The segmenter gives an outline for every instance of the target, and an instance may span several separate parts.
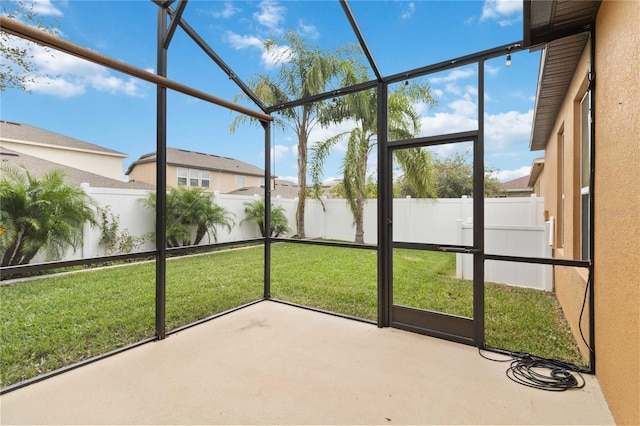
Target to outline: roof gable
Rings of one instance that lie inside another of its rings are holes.
[[[502,183],[505,190],[510,191],[523,191],[533,189],[529,185],[529,180],[530,176],[528,175],[518,178]]]
[[[127,155],[121,152],[90,143],[77,139],[46,130],[27,124],[0,120],[0,139],[10,141],[23,142],[41,145],[47,145],[58,148],[93,152],[125,158]]]
[[[54,170],[60,170],[65,174],[63,179],[65,184],[74,186],[86,183],[93,187],[108,188],[137,189],[155,189],[154,185],[141,182],[124,182],[57,163],[10,150],[0,146],[0,163],[3,165],[8,164],[25,169],[31,174],[39,178],[43,177],[45,174]]]
[[[167,148],[166,164],[178,167],[193,168],[212,171],[254,176],[264,176],[264,170],[256,166],[232,158],[175,148]],[[129,166],[126,173],[128,176],[137,164],[151,163],[155,163],[157,158],[156,153],[153,152],[148,154],[143,155]]]

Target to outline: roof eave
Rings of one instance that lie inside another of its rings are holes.
[[[523,0],[523,45],[531,50],[544,49],[541,58],[532,127],[529,146],[531,151],[541,150],[545,149],[570,82],[587,41],[602,0],[587,0],[580,2],[568,0]],[[561,53],[554,52],[554,48]],[[551,79],[548,74],[553,74]]]

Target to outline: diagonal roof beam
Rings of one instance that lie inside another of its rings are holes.
[[[178,24],[207,55],[227,74],[230,79],[234,81],[239,88],[264,112],[266,112],[267,108],[260,98],[243,82],[223,60],[199,35],[183,18],[174,18],[175,11],[174,13],[172,9],[168,9],[173,19],[177,20]]]
[[[48,33],[37,28],[31,27],[19,21],[0,15],[0,31],[4,32],[71,55],[82,59],[123,73],[159,86],[167,88],[220,106],[251,117],[264,122],[269,122],[273,120],[272,116],[217,97],[142,69],[121,61],[108,57],[90,49],[82,47]]]
[[[177,8],[174,13],[170,13],[171,17],[171,22],[169,27],[165,35],[163,43],[163,48],[166,49],[168,48],[183,13],[186,7],[188,0],[180,0]]]
[[[364,53],[368,60],[370,65],[374,72],[378,82],[382,82],[382,76],[375,62],[363,36],[361,31],[349,6],[346,0],[340,0],[340,3],[352,27],[352,28],[358,39],[361,47],[363,49]]]

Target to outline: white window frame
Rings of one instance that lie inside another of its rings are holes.
[[[240,175],[236,175],[236,184],[239,185],[246,185],[246,176]]]
[[[189,173],[187,168],[179,168],[181,167],[177,168],[177,185],[180,186],[187,186]],[[181,179],[183,179],[182,183]]]
[[[209,188],[210,186],[210,172],[208,171],[201,171],[201,187],[205,188]]]
[[[199,185],[199,170],[195,169],[189,169],[189,186],[192,187],[198,187]]]
[[[580,201],[580,216],[579,220],[580,226],[580,252],[581,259],[586,260],[591,257],[589,244],[590,226],[589,206],[590,202],[590,178],[591,160],[590,156],[591,152],[591,136],[590,91],[588,90],[583,97],[580,103]]]

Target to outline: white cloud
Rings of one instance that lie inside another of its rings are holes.
[[[239,12],[242,9],[237,8],[232,2],[228,1],[226,1],[222,10],[217,11],[213,11],[212,14],[215,18],[220,18],[227,19]]]
[[[494,151],[508,151],[513,145],[528,146],[528,140],[530,136],[531,126],[533,115],[533,109],[523,113],[516,111],[510,111],[493,115],[489,114],[485,114],[485,146],[487,150]]]
[[[100,73],[90,78],[89,81],[92,87],[97,90],[110,93],[112,94],[123,93],[129,96],[141,96],[141,89],[139,81],[133,78],[124,79],[110,75],[106,73]]]
[[[433,115],[421,118],[421,136],[429,136],[469,131],[477,129],[477,119],[464,116],[453,113],[440,112]]]
[[[291,49],[287,46],[271,46],[269,50],[266,50],[264,46],[264,41],[259,37],[251,35],[242,35],[229,31],[225,32],[225,41],[233,48],[237,50],[252,48],[259,50],[262,63],[266,69],[272,69],[278,64],[285,63],[289,60],[292,54]]]
[[[262,40],[256,36],[244,35],[240,35],[230,31],[225,32],[225,39],[231,46],[237,50],[253,47],[257,48],[262,49],[264,44]]]
[[[454,83],[449,83],[445,85],[445,91],[452,94],[457,95],[463,94],[462,93],[462,91],[460,87]]]
[[[480,16],[480,21],[484,21],[490,19],[498,21],[500,26],[508,26],[520,20],[522,15],[522,0],[485,0],[481,17]]]
[[[59,9],[54,6],[50,0],[32,0],[24,2],[26,7],[32,6],[33,13],[38,15],[62,17],[63,13]]]
[[[293,54],[291,50],[288,46],[273,46],[268,50],[263,50],[261,57],[263,65],[268,69],[272,69],[278,64],[287,63]]]
[[[351,120],[348,120],[341,123],[332,125],[325,127],[316,126],[311,132],[309,138],[309,148],[319,142],[342,133],[350,132],[356,125],[355,121]],[[332,148],[332,152],[345,153],[347,149],[348,138],[345,134],[345,137],[338,141]]]
[[[271,155],[272,161],[279,162],[279,161],[283,161],[288,155],[289,151],[289,147],[288,147],[284,145],[276,145],[270,150],[272,151]]]
[[[474,118],[477,116],[477,103],[469,98],[468,96],[463,97],[465,98],[455,100],[448,105],[453,111],[454,114],[465,117]]]
[[[320,34],[318,30],[314,25],[310,24],[305,24],[303,20],[300,19],[298,22],[298,32],[314,40],[319,38]]]
[[[27,82],[25,85],[30,92],[52,95],[61,98],[68,98],[84,94],[86,91],[86,87],[84,83],[76,81],[73,82],[58,78],[54,79],[47,77],[36,77],[33,81]]]
[[[449,72],[446,76],[440,77],[433,77],[429,78],[429,83],[434,84],[455,82],[456,81],[467,78],[476,74],[475,68],[466,68],[462,69],[456,69]]]
[[[485,64],[485,71],[488,75],[492,76],[496,76],[499,72],[501,69],[501,68],[496,66],[492,66],[489,64]]]
[[[533,115],[533,109],[526,112],[511,111],[494,114],[486,113],[484,118],[485,130],[485,151],[492,153],[507,153],[522,147],[527,147],[530,134]],[[477,119],[477,89],[472,86],[467,86],[464,95],[447,104],[445,111],[438,111],[429,115],[424,115],[421,119],[421,136],[428,136],[477,130],[478,126]]]
[[[286,8],[278,4],[278,2],[271,0],[264,0],[257,6],[260,10],[259,12],[255,12],[253,16],[257,22],[271,30],[279,32],[282,30],[279,26],[284,20],[284,15],[286,12]]]
[[[519,168],[514,170],[504,170],[496,172],[491,174],[491,176],[497,178],[501,182],[505,182],[525,176],[530,175],[530,166],[523,166]]]
[[[27,84],[27,88],[32,92],[46,94],[66,98],[85,94],[88,88],[92,88],[96,90],[113,94],[124,94],[130,96],[143,96],[143,82],[132,78],[123,78],[112,75],[108,69],[65,53],[46,49],[33,43],[10,36],[9,43],[17,47],[27,49],[27,55],[31,57],[38,74],[30,77],[32,81]]]
[[[415,11],[415,3],[413,2],[408,2],[401,15],[401,19],[405,20],[411,18],[413,15]]]

